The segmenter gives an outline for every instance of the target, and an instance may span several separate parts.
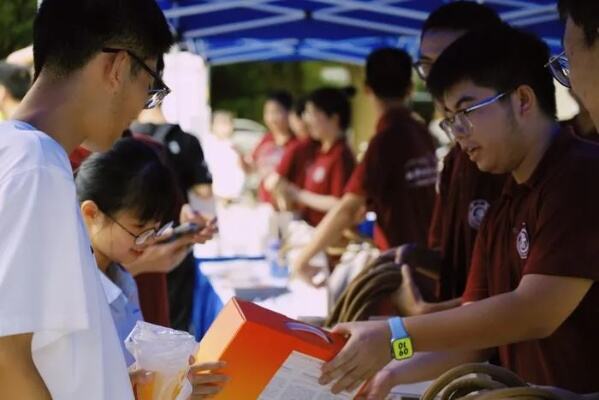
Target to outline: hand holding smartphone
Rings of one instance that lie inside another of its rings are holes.
[[[200,225],[195,223],[184,223],[178,226],[173,230],[171,235],[163,239],[159,239],[159,243],[170,243],[177,240],[182,237],[195,234],[207,227],[216,228],[217,220],[216,216],[204,225]]]
[[[174,228],[171,235],[163,239],[159,239],[159,243],[170,243],[177,240],[182,237],[195,234],[201,230],[201,228],[198,224],[192,223],[184,223]]]

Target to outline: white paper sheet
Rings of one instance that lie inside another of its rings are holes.
[[[317,382],[321,374],[321,368],[323,361],[305,354],[293,351],[271,380],[257,400],[352,400],[355,394],[345,392],[335,395],[331,393],[330,388],[333,385],[323,386]]]

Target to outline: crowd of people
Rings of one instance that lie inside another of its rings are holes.
[[[503,23],[494,10],[476,2],[458,1],[445,4],[430,14],[422,26],[418,60],[396,47],[376,49],[366,59],[363,91],[375,107],[377,122],[365,153],[358,161],[348,141],[354,88],[321,87],[298,99],[282,89],[271,92],[265,99],[263,117],[267,131],[253,151],[242,157],[230,143],[230,125],[206,143],[167,121],[159,106],[171,90],[162,80],[163,57],[174,41],[163,13],[154,0],[68,2],[63,0],[44,0],[34,22],[33,69],[0,62],[0,111],[7,119],[0,124],[0,312],[0,399],[134,399],[133,387],[152,379],[152,371],[138,370],[123,343],[137,322],[144,320],[181,330],[189,330],[196,264],[190,247],[210,240],[217,231],[218,221],[191,208],[191,197],[209,199],[222,193],[239,194],[214,180],[223,176],[219,161],[201,148],[222,148],[241,171],[258,175],[257,199],[280,212],[292,211],[314,231],[290,266],[292,276],[311,284],[321,269],[310,265],[313,256],[339,241],[344,231],[355,227],[369,211],[377,215],[371,242],[382,252],[378,261],[388,261],[401,268],[404,314],[384,319],[337,324],[332,331],[349,337],[344,349],[323,367],[320,384],[332,384],[333,393],[361,388],[357,398],[383,400],[396,385],[433,379],[456,365],[487,361],[509,369],[531,384],[559,388],[563,393],[597,395],[599,315],[599,265],[594,243],[599,240],[599,194],[591,183],[599,178],[599,92],[599,4],[578,0],[559,0],[559,10],[566,24],[563,53],[553,57],[542,39]],[[442,117],[440,127],[453,144],[439,172],[435,141],[423,119],[410,108],[414,71],[426,84]],[[192,398],[206,398],[218,393],[229,378],[224,362],[197,363],[191,358]],[[582,111],[570,121],[556,121],[555,82],[570,88]],[[190,222],[199,227],[193,234],[171,238],[174,228]],[[214,123],[231,120],[230,113],[214,113]]]

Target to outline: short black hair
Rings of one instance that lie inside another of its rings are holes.
[[[383,99],[404,98],[408,93],[412,85],[412,60],[409,54],[403,50],[394,48],[381,48],[370,53],[366,61],[366,83],[372,90],[376,97]]]
[[[177,195],[174,177],[172,170],[168,168],[160,158],[157,152],[147,144],[133,138],[124,138],[117,141],[111,149],[103,153],[95,153],[85,160],[78,170],[75,181],[79,201],[91,200],[95,202],[100,210],[111,217],[122,211],[132,211],[143,222],[157,221],[164,222],[172,218],[172,214]]]
[[[31,75],[29,69],[22,66],[0,61],[0,85],[4,86],[13,98],[18,101],[22,100],[29,89],[31,84]]]
[[[266,101],[273,101],[277,103],[281,106],[287,111],[291,111],[293,104],[293,97],[288,91],[284,90],[275,90],[270,92],[267,96]]]
[[[439,99],[456,84],[468,80],[479,86],[491,88],[503,93],[515,89],[521,85],[531,86],[537,97],[541,110],[547,115],[554,118],[556,114],[555,88],[551,72],[545,66],[550,53],[547,45],[533,34],[513,28],[506,24],[501,24],[487,29],[469,32],[450,45],[433,65],[427,83],[429,90],[434,97]]]
[[[583,29],[588,47],[593,45],[599,36],[599,2],[595,0],[558,0],[558,7],[561,17],[567,20],[567,16],[571,17],[575,24]]]
[[[424,23],[422,29],[421,38],[428,30],[468,31],[482,29],[502,22],[497,13],[491,7],[472,1],[456,1],[441,6],[430,14]]]
[[[155,0],[44,0],[40,6],[34,22],[33,43],[35,78],[45,66],[60,76],[65,76],[81,68],[104,47],[126,48],[143,59],[158,57],[167,51],[173,42],[173,37],[164,15]]]
[[[328,116],[338,115],[340,127],[344,130],[348,128],[351,117],[351,107],[349,99],[356,91],[351,87],[340,89],[329,87],[323,87],[315,90],[308,95],[307,102],[313,103],[315,107],[322,111]]]
[[[307,97],[303,96],[297,99],[294,103],[293,108],[293,113],[301,117],[305,111],[306,103],[306,98]]]

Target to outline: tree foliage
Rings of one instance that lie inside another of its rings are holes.
[[[0,59],[4,59],[12,52],[31,44],[33,39],[33,22],[37,8],[37,4],[36,0],[0,0]]]

